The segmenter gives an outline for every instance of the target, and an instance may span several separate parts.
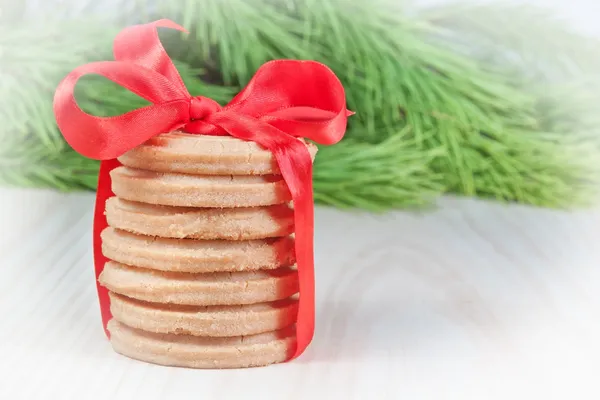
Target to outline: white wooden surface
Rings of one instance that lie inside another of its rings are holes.
[[[600,344],[600,212],[568,213],[500,205],[462,199],[443,199],[438,210],[426,213],[401,213],[379,216],[343,212],[320,208],[316,212],[316,246],[318,313],[316,337],[308,352],[295,362],[258,369],[219,371],[186,370],[149,365],[127,359],[113,353],[101,330],[93,276],[90,233],[93,199],[92,195],[64,195],[35,191],[4,191],[0,193],[0,399],[147,399],[384,399],[600,399]]]

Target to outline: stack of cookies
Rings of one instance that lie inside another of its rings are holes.
[[[108,324],[112,345],[117,352],[135,359],[166,365],[200,368],[229,368],[259,366],[285,361],[295,350],[294,326],[297,316],[298,279],[294,253],[294,217],[290,194],[271,153],[255,144],[230,137],[206,136],[173,132],[157,136],[119,158],[122,165],[111,172],[112,189],[116,196],[107,200],[105,213],[109,227],[102,232],[102,252],[109,260],[99,278],[100,284],[109,290],[113,318]],[[312,157],[316,155],[316,146],[306,143]]]

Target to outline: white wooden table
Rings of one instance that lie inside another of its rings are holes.
[[[308,351],[296,362],[257,369],[217,371],[189,370],[156,366],[130,360],[114,353],[103,335],[96,298],[91,251],[92,194],[64,195],[39,191],[0,191],[0,400],[72,399],[200,399],[377,399],[600,399],[600,212],[568,213],[460,199],[443,199],[438,210],[420,214],[403,212],[378,216],[318,208],[316,214],[316,246],[318,313],[316,337]]]

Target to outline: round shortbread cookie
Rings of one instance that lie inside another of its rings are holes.
[[[298,277],[296,268],[285,267],[273,270],[267,270],[243,272],[228,272],[196,274],[167,272],[129,266],[111,261],[106,263],[102,273],[99,277],[99,282],[111,291],[132,298],[149,302],[204,306],[223,305],[235,305],[261,303],[284,299],[298,293]]]
[[[101,234],[103,254],[110,259],[128,265],[173,272],[189,272],[193,273],[247,271],[262,269],[274,269],[285,266],[289,266],[295,264],[294,239],[290,236],[274,239],[268,239],[241,241],[202,240],[162,238],[138,235],[108,227]]]
[[[247,176],[225,176],[191,175],[155,172],[121,166],[114,169],[110,172],[112,183],[112,189],[115,195],[123,199],[145,203],[173,206],[194,207],[213,207],[217,208],[266,206],[285,203],[291,201],[291,195],[285,182],[281,176],[277,175]]]
[[[173,132],[156,136],[118,158],[123,165],[130,167],[159,172],[171,172],[201,175],[260,175],[281,174],[273,154],[256,143],[228,136],[211,136],[190,134],[179,132]],[[297,139],[305,144],[313,160],[317,152],[317,147],[313,144]]]
[[[297,298],[290,298],[272,302],[247,305],[211,306],[193,306],[153,303],[140,301],[117,294],[109,292],[110,300],[110,308],[113,318],[122,323],[133,328],[155,333],[187,334],[197,336],[226,337],[250,335],[282,329],[295,323],[297,317],[298,303]]]
[[[217,369],[255,367],[268,365],[285,361],[292,357],[296,344],[295,333],[293,327],[277,331],[248,336],[222,338],[201,337],[185,335],[163,334],[155,334],[128,327],[113,319],[108,324],[108,329],[111,337],[110,341],[115,351],[125,356],[142,361],[167,366],[194,368],[213,368]]]
[[[263,207],[239,208],[197,208],[162,206],[129,201],[113,197],[106,202],[106,216],[109,226],[123,230],[144,235],[174,238],[244,240],[286,236],[294,232],[294,211],[288,204],[282,204]]]

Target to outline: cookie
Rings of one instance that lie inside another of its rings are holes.
[[[282,329],[295,323],[297,317],[298,303],[297,298],[290,298],[271,302],[246,305],[216,306],[195,306],[152,303],[133,299],[114,293],[109,293],[110,299],[110,308],[113,318],[122,323],[133,328],[155,333],[189,334],[195,336],[225,337],[250,335]]]
[[[268,302],[287,298],[298,292],[298,277],[296,268],[285,267],[273,270],[267,270],[244,272],[226,272],[197,274],[166,272],[128,266],[110,260],[105,266],[103,271],[99,277],[99,282],[111,291],[135,299],[149,302],[204,306],[221,305],[236,305]]]
[[[178,132],[174,132],[156,136],[118,158],[123,165],[134,168],[159,172],[171,172],[201,175],[261,175],[280,174],[276,161],[271,152],[261,147],[257,143],[245,141],[229,136],[215,136],[197,135]],[[313,144],[297,139],[306,144],[313,161],[318,148]]]
[[[189,336],[189,335],[159,334],[146,332],[126,326],[113,319],[108,324],[108,329],[111,335],[111,343],[115,351],[130,358],[151,363],[168,366],[195,368],[239,368],[264,366],[285,361],[292,357],[296,346],[295,333],[293,327],[277,331],[248,336],[220,338]]]
[[[198,273],[211,272],[249,271],[261,269],[274,269],[295,264],[294,239],[290,236],[280,238],[242,241],[202,240],[162,238],[138,235],[108,227],[101,234],[103,254],[108,258],[123,264],[165,271]]]
[[[122,199],[152,204],[189,207],[214,207],[218,208],[235,207],[248,207],[265,206],[285,203],[291,201],[291,195],[285,182],[281,175],[241,176],[230,175],[226,176],[191,175],[155,172],[122,166],[116,168],[110,172],[112,184],[112,189],[115,195]]]
[[[105,214],[109,225],[115,228],[143,235],[177,238],[242,240],[257,239],[286,236],[292,233],[294,228],[294,213],[292,208],[286,204],[275,205],[263,207],[239,208],[195,208],[163,206],[133,202],[113,197],[107,201]]]

